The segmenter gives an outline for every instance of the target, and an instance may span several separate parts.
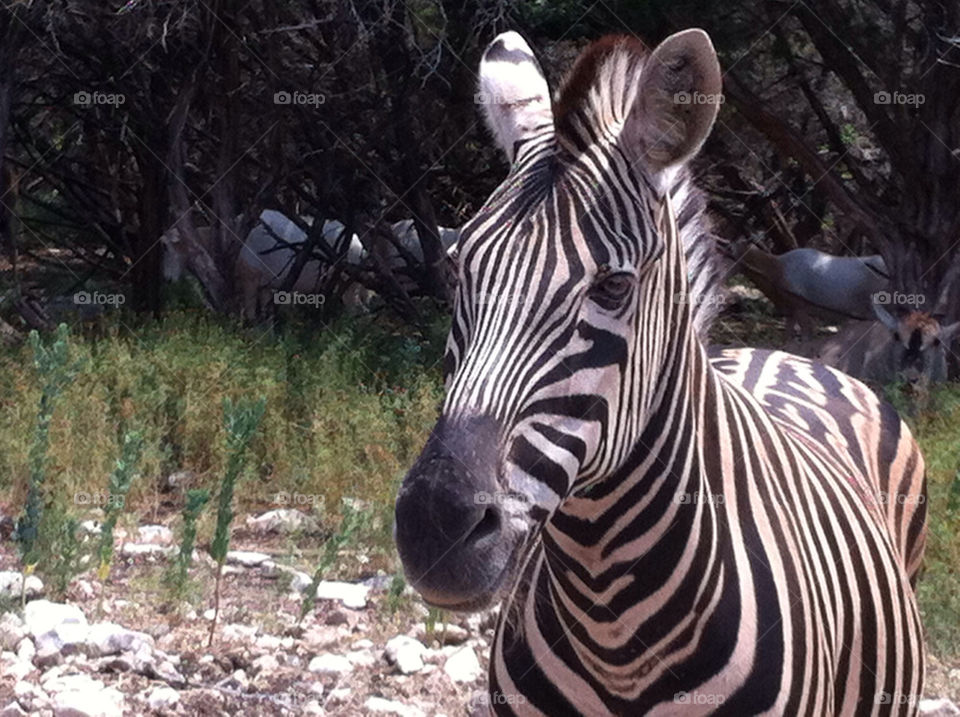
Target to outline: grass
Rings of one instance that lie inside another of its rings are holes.
[[[278,496],[301,508],[315,507],[323,523],[337,522],[342,498],[355,498],[373,507],[391,505],[397,483],[416,455],[434,421],[441,394],[439,361],[446,329],[442,318],[434,319],[425,330],[405,330],[384,317],[366,317],[340,321],[325,329],[295,326],[275,335],[206,316],[183,311],[129,330],[121,318],[71,337],[71,351],[83,361],[83,369],[64,390],[51,426],[46,499],[82,512],[106,500],[109,473],[119,453],[123,434],[134,429],[144,437],[139,474],[126,501],[127,510],[154,517],[158,504],[172,500],[179,511],[183,496],[161,495],[166,476],[183,469],[193,472],[185,488],[214,488],[227,466],[221,409],[224,399],[264,396],[268,408],[253,442],[236,509],[248,512],[279,507]],[[28,455],[40,390],[27,347],[0,349],[0,501],[20,507],[25,499]],[[389,530],[381,530],[379,537],[389,542]]]
[[[918,594],[929,646],[940,657],[960,658],[960,476],[960,384],[953,383],[941,389],[932,396],[936,408],[909,420],[926,460],[928,484],[928,538],[923,573],[918,586]]]

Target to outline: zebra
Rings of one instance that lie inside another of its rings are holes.
[[[635,37],[613,36],[596,41],[581,53],[553,102],[535,55],[517,32],[500,35],[487,48],[480,63],[480,95],[489,127],[511,166],[508,176],[461,231],[453,319],[444,359],[445,397],[439,419],[399,488],[395,508],[395,540],[406,577],[427,603],[449,611],[478,611],[502,601],[491,649],[486,707],[491,713],[534,715],[677,714],[862,715],[915,714],[925,674],[922,629],[913,589],[921,564],[926,528],[924,461],[907,426],[863,384],[835,370],[782,352],[744,349],[708,353],[704,336],[716,307],[709,231],[686,165],[713,128],[721,90],[719,62],[707,33],[694,29],[672,35],[651,51]]]

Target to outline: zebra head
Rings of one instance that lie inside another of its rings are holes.
[[[693,340],[700,303],[680,300],[698,288],[687,283],[683,260],[698,262],[670,206],[676,206],[680,224],[695,224],[703,205],[695,206],[682,167],[707,138],[717,112],[721,86],[719,66],[709,37],[699,29],[673,35],[651,52],[634,37],[609,37],[592,44],[579,58],[553,103],[543,74],[529,46],[513,31],[499,36],[486,49],[480,67],[480,94],[488,125],[511,165],[509,176],[462,231],[458,254],[459,282],[445,360],[446,397],[441,416],[418,460],[406,476],[397,497],[395,535],[407,577],[429,603],[451,609],[480,609],[498,598],[514,583],[528,550],[564,502],[613,477],[658,409],[658,403],[685,372],[678,358]]]

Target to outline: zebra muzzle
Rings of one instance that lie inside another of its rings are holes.
[[[451,419],[444,417],[439,421],[419,458],[405,478],[398,494],[395,515],[395,539],[407,578],[428,603],[448,609],[475,610],[490,604],[506,581],[519,537],[505,513],[498,484],[499,425],[494,419],[486,417]]]

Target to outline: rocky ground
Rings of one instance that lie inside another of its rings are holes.
[[[388,576],[375,576],[359,582],[322,582],[314,610],[298,625],[303,596],[311,578],[270,549],[272,536],[303,528],[297,511],[273,511],[248,521],[227,561],[220,616],[212,646],[206,646],[214,611],[185,604],[173,607],[162,598],[160,578],[167,560],[175,550],[171,531],[163,525],[141,526],[129,535],[118,532],[117,558],[110,581],[104,589],[92,571],[72,580],[64,603],[45,599],[45,586],[35,577],[27,578],[28,603],[19,611],[20,575],[15,569],[15,554],[9,542],[0,544],[0,603],[0,716],[106,717],[147,714],[170,715],[465,715],[483,708],[487,656],[496,614],[449,617],[449,624],[427,625],[428,613],[415,599],[405,598],[399,607]],[[957,717],[960,713],[952,701],[960,697],[960,669],[931,658],[928,693],[939,697],[922,702],[921,714],[936,717]],[[210,569],[212,561],[202,550],[196,556],[199,570]]]
[[[398,609],[387,590],[391,578],[379,575],[357,583],[325,581],[320,584],[315,609],[298,625],[303,596],[311,576],[285,565],[262,546],[271,542],[257,533],[278,533],[248,520],[249,547],[234,538],[237,549],[228,554],[219,620],[212,647],[207,644],[213,609],[164,605],[160,580],[166,560],[175,551],[170,530],[164,526],[143,526],[117,545],[118,555],[104,594],[94,571],[72,580],[64,603],[46,600],[44,586],[35,576],[27,579],[27,607],[21,612],[18,605],[21,583],[10,543],[0,543],[0,709],[0,717],[30,714],[81,717],[151,714],[204,715],[465,715],[483,699],[488,649],[495,618],[494,613],[448,618],[451,623],[427,626],[428,611],[408,596]],[[196,556],[200,569],[211,568],[213,561],[200,550]]]

